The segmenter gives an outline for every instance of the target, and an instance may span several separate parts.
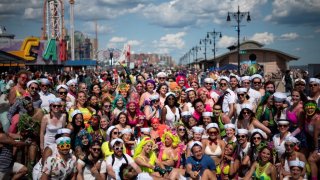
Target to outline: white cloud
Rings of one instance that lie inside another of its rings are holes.
[[[234,12],[237,11],[238,4],[230,1],[232,0],[221,1],[223,0],[201,0],[200,2],[196,2],[193,0],[176,0],[157,4],[149,4],[144,8],[143,15],[148,19],[155,24],[166,27],[183,27],[192,25],[196,25],[213,22],[218,23],[222,23],[226,18],[228,11]],[[256,9],[267,2],[267,0],[239,0],[239,4],[241,8],[241,11],[249,11],[252,13],[258,12]]]
[[[263,44],[267,44],[266,45],[270,44],[274,42],[275,37],[272,33],[266,32],[262,32],[264,33],[256,33],[249,39],[254,40]]]
[[[126,42],[127,38],[123,37],[112,37],[109,42],[112,43],[122,43]]]
[[[179,32],[175,34],[166,34],[165,36],[161,37],[159,42],[158,42],[157,46],[161,48],[169,48],[167,47],[181,49],[185,46],[185,42],[182,38],[187,34],[184,32]]]
[[[22,16],[26,19],[40,19],[42,15],[42,9],[40,8],[26,8],[24,11],[24,15]]]
[[[221,36],[223,37],[218,41],[217,46],[217,47],[221,48],[225,48],[236,43],[237,42],[237,38],[229,36],[223,35],[225,36]]]
[[[291,33],[293,32],[289,33],[286,33],[281,35],[280,38],[282,40],[294,40],[298,38],[300,36],[296,33]]]
[[[137,40],[129,40],[127,43],[132,46],[137,46],[141,45],[141,42]]]
[[[265,20],[269,21],[273,21],[278,23],[287,24],[310,24],[317,23],[319,18],[320,12],[320,1],[318,0],[306,0],[308,1],[302,0],[275,0],[272,4],[273,8],[272,13],[266,16]]]
[[[303,49],[299,47],[298,47],[293,50],[295,51],[301,51]]]

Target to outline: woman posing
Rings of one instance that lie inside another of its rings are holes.
[[[125,112],[126,110],[126,103],[127,103],[125,98],[120,95],[117,95],[115,99],[113,100],[112,105],[112,116],[116,118],[121,112]]]
[[[216,165],[217,169],[217,176],[219,179],[224,180],[235,179],[237,176],[238,170],[240,165],[240,161],[237,159],[236,154],[237,144],[233,142],[229,142],[226,146],[224,152],[224,153],[219,164]]]
[[[174,93],[170,92],[166,94],[165,106],[164,107],[162,110],[161,115],[161,121],[167,125],[172,128],[174,127],[174,123],[175,123],[179,122],[180,118],[180,112],[178,102],[177,104],[177,99]]]

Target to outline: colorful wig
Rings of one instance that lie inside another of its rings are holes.
[[[189,88],[188,82],[186,77],[182,75],[178,75],[176,78],[176,82],[178,85],[180,80],[184,80],[184,86],[182,87]]]
[[[120,98],[123,100],[124,107],[126,107],[126,103],[127,103],[126,99],[122,96],[118,94],[112,102],[112,111],[117,107],[117,103]]]
[[[173,143],[172,141],[172,145],[175,149],[177,147],[180,142],[180,138],[179,137],[176,133],[177,132],[170,130],[166,130],[168,131],[165,131],[161,138],[162,143],[166,142],[165,141],[165,138],[168,136],[172,139]]]
[[[120,83],[117,88],[118,92],[122,92],[123,91],[128,92],[130,89],[130,85],[125,83]]]
[[[92,142],[92,136],[84,129],[82,129],[78,134],[76,137],[75,143],[75,147],[80,146],[82,149],[84,146],[82,143],[82,137],[85,136],[86,136],[89,142],[87,146],[89,146]]]
[[[150,142],[151,142],[153,146],[154,145],[154,141],[149,137],[144,137],[136,147],[134,153],[133,159],[136,159],[140,155],[143,150],[143,148],[146,144]],[[155,162],[157,158],[156,154],[154,150],[151,150],[149,154],[148,153],[149,158],[149,162],[148,163],[152,165],[155,165]],[[153,172],[153,169],[147,168],[143,170],[145,172],[146,171],[150,173],[151,172]]]

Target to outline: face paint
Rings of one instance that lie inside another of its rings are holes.
[[[71,146],[71,139],[68,137],[61,137],[56,140],[57,146],[59,150],[70,150]]]
[[[304,109],[307,115],[310,116],[311,116],[316,112],[317,106],[315,103],[309,103],[311,102],[307,103],[304,105]]]

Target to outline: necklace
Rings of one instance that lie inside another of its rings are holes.
[[[258,165],[258,171],[257,175],[260,176],[261,176],[261,175],[265,170],[266,166],[267,168],[268,163],[264,164],[266,165],[260,166],[260,162]]]

